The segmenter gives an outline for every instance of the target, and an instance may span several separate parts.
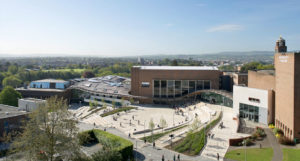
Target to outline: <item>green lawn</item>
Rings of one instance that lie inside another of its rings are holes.
[[[264,148],[260,149],[254,148],[248,148],[246,151],[246,160],[249,161],[271,161],[273,156],[273,149],[271,148]],[[244,161],[245,159],[245,150],[243,149],[237,149],[239,150],[234,150],[226,153],[225,158],[234,160],[239,161]]]
[[[300,161],[300,149],[296,149],[284,148],[283,151],[283,161]]]
[[[45,71],[52,71],[65,72],[73,70],[75,72],[81,73],[82,72],[87,69],[83,69],[77,68],[75,69],[58,69],[44,70]]]

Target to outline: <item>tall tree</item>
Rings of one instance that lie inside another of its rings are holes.
[[[153,143],[153,132],[155,125],[153,121],[153,118],[151,118],[149,124],[149,128],[151,131],[152,141]]]
[[[0,96],[0,103],[3,104],[13,106],[18,106],[18,99],[22,97],[20,93],[15,90],[15,89],[10,86],[7,86],[1,91]]]
[[[3,87],[4,86],[8,86],[17,87],[21,85],[22,81],[16,77],[14,76],[10,76],[5,78],[4,78],[2,82]]]
[[[77,137],[78,130],[76,126],[76,121],[72,117],[71,113],[67,110],[68,108],[66,101],[61,98],[53,97],[47,100],[47,103],[42,106],[38,107],[36,110],[29,114],[29,118],[27,122],[24,123],[23,132],[21,135],[16,138],[11,147],[15,151],[19,151],[23,152],[26,156],[26,160],[40,160],[53,161],[58,159],[65,160],[71,160],[79,154],[79,146]]]

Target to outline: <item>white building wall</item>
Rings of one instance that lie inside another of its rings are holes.
[[[30,98],[26,98],[24,99],[19,99],[18,102],[18,109],[22,110],[23,111],[32,111],[34,110],[41,105],[47,102],[45,100]]]
[[[268,91],[266,90],[259,89],[246,87],[240,86],[234,86],[233,89],[233,108],[235,113],[238,114],[239,114],[239,104],[241,103],[249,105],[251,105],[259,107],[259,123],[268,124],[267,117],[268,119]],[[249,101],[249,97],[258,99],[260,100],[259,104],[258,102]]]

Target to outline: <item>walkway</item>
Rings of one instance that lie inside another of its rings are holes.
[[[282,161],[283,159],[283,153],[281,147],[276,138],[274,134],[271,129],[267,128],[263,129],[265,130],[267,137],[269,141],[271,147],[272,147],[274,154],[273,152],[273,156],[272,161]]]
[[[138,139],[130,138],[122,132],[114,128],[106,128],[107,132],[109,132],[113,134],[124,138],[131,141],[134,145],[134,156],[137,157],[137,161],[152,161],[150,160],[156,161],[161,160],[163,154],[165,156],[165,160],[173,160],[173,156],[176,155],[177,157],[178,153],[175,152],[164,148],[153,148],[151,144],[144,144],[144,142]],[[206,157],[198,156],[193,157],[180,154],[180,157],[182,161],[211,161],[213,160]],[[95,128],[94,127],[92,124],[82,123],[81,121],[78,125],[81,132],[82,131],[83,131]],[[96,127],[96,128],[103,129],[103,127],[99,126]]]
[[[207,139],[207,143],[201,154],[201,156],[208,157],[212,159],[217,160],[217,154],[219,154],[220,158],[220,160],[222,160],[226,153],[228,148],[229,148],[229,139],[232,138],[237,138],[241,137],[250,136],[246,134],[237,133],[237,130],[238,126],[236,120],[233,120],[233,109],[227,108],[223,108],[223,115],[222,120],[209,132],[213,135],[213,138],[209,138]],[[222,121],[223,123],[224,128],[219,128],[219,125]]]

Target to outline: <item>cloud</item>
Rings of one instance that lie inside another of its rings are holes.
[[[227,32],[234,31],[243,30],[243,26],[234,24],[225,24],[223,25],[215,26],[208,29],[207,32]]]

